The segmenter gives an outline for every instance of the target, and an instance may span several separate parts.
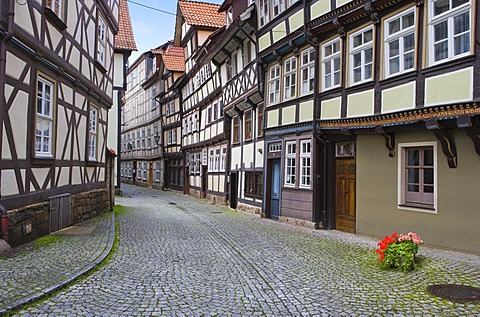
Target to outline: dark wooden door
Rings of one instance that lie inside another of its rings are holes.
[[[149,188],[152,188],[153,186],[153,179],[154,175],[153,177],[154,172],[153,167],[153,162],[150,162],[149,165],[149,171],[148,180]]]
[[[189,166],[185,166],[184,169],[184,194],[190,195],[190,179],[189,170]]]
[[[270,203],[270,218],[279,218],[280,214],[280,201],[281,195],[280,191],[281,185],[280,187],[281,181],[281,167],[279,158],[272,161],[271,176],[271,180]]]
[[[336,178],[335,211],[336,229],[345,232],[355,233],[355,218],[356,214],[355,210],[356,206],[355,197],[356,170],[355,159],[338,159],[336,162]]]
[[[208,185],[208,179],[207,166],[202,166],[201,186],[201,191],[200,198],[206,198],[206,194]]]
[[[50,232],[54,232],[67,227],[71,225],[72,220],[71,205],[71,194],[64,194],[56,196],[49,198],[50,216]]]
[[[237,189],[238,183],[237,172],[232,172],[230,175],[230,191],[229,195],[230,201],[230,207],[236,209],[237,207],[238,194]]]

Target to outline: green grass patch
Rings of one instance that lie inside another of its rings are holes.
[[[38,248],[45,247],[54,243],[57,243],[61,241],[61,239],[59,236],[55,235],[46,235],[35,240],[33,244],[35,248]]]
[[[131,213],[124,206],[120,205],[115,205],[113,208],[113,210],[116,216],[121,216]]]

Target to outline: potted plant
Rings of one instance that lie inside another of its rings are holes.
[[[401,234],[399,235],[395,232],[390,237],[385,235],[385,238],[377,244],[379,246],[376,250],[380,257],[380,263],[382,268],[387,269],[393,268],[394,269],[400,269],[405,272],[412,270],[417,266],[416,259],[416,255],[419,249],[419,245],[423,243],[421,239],[416,233],[410,232],[406,235]]]

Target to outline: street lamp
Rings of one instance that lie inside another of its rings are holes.
[[[155,142],[158,146],[160,143],[160,136],[157,132],[157,134],[155,134],[154,139]]]

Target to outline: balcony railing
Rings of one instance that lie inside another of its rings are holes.
[[[227,105],[233,101],[237,99],[253,88],[257,86],[257,63],[252,62],[239,73],[226,83],[223,90],[223,96],[224,104]]]

